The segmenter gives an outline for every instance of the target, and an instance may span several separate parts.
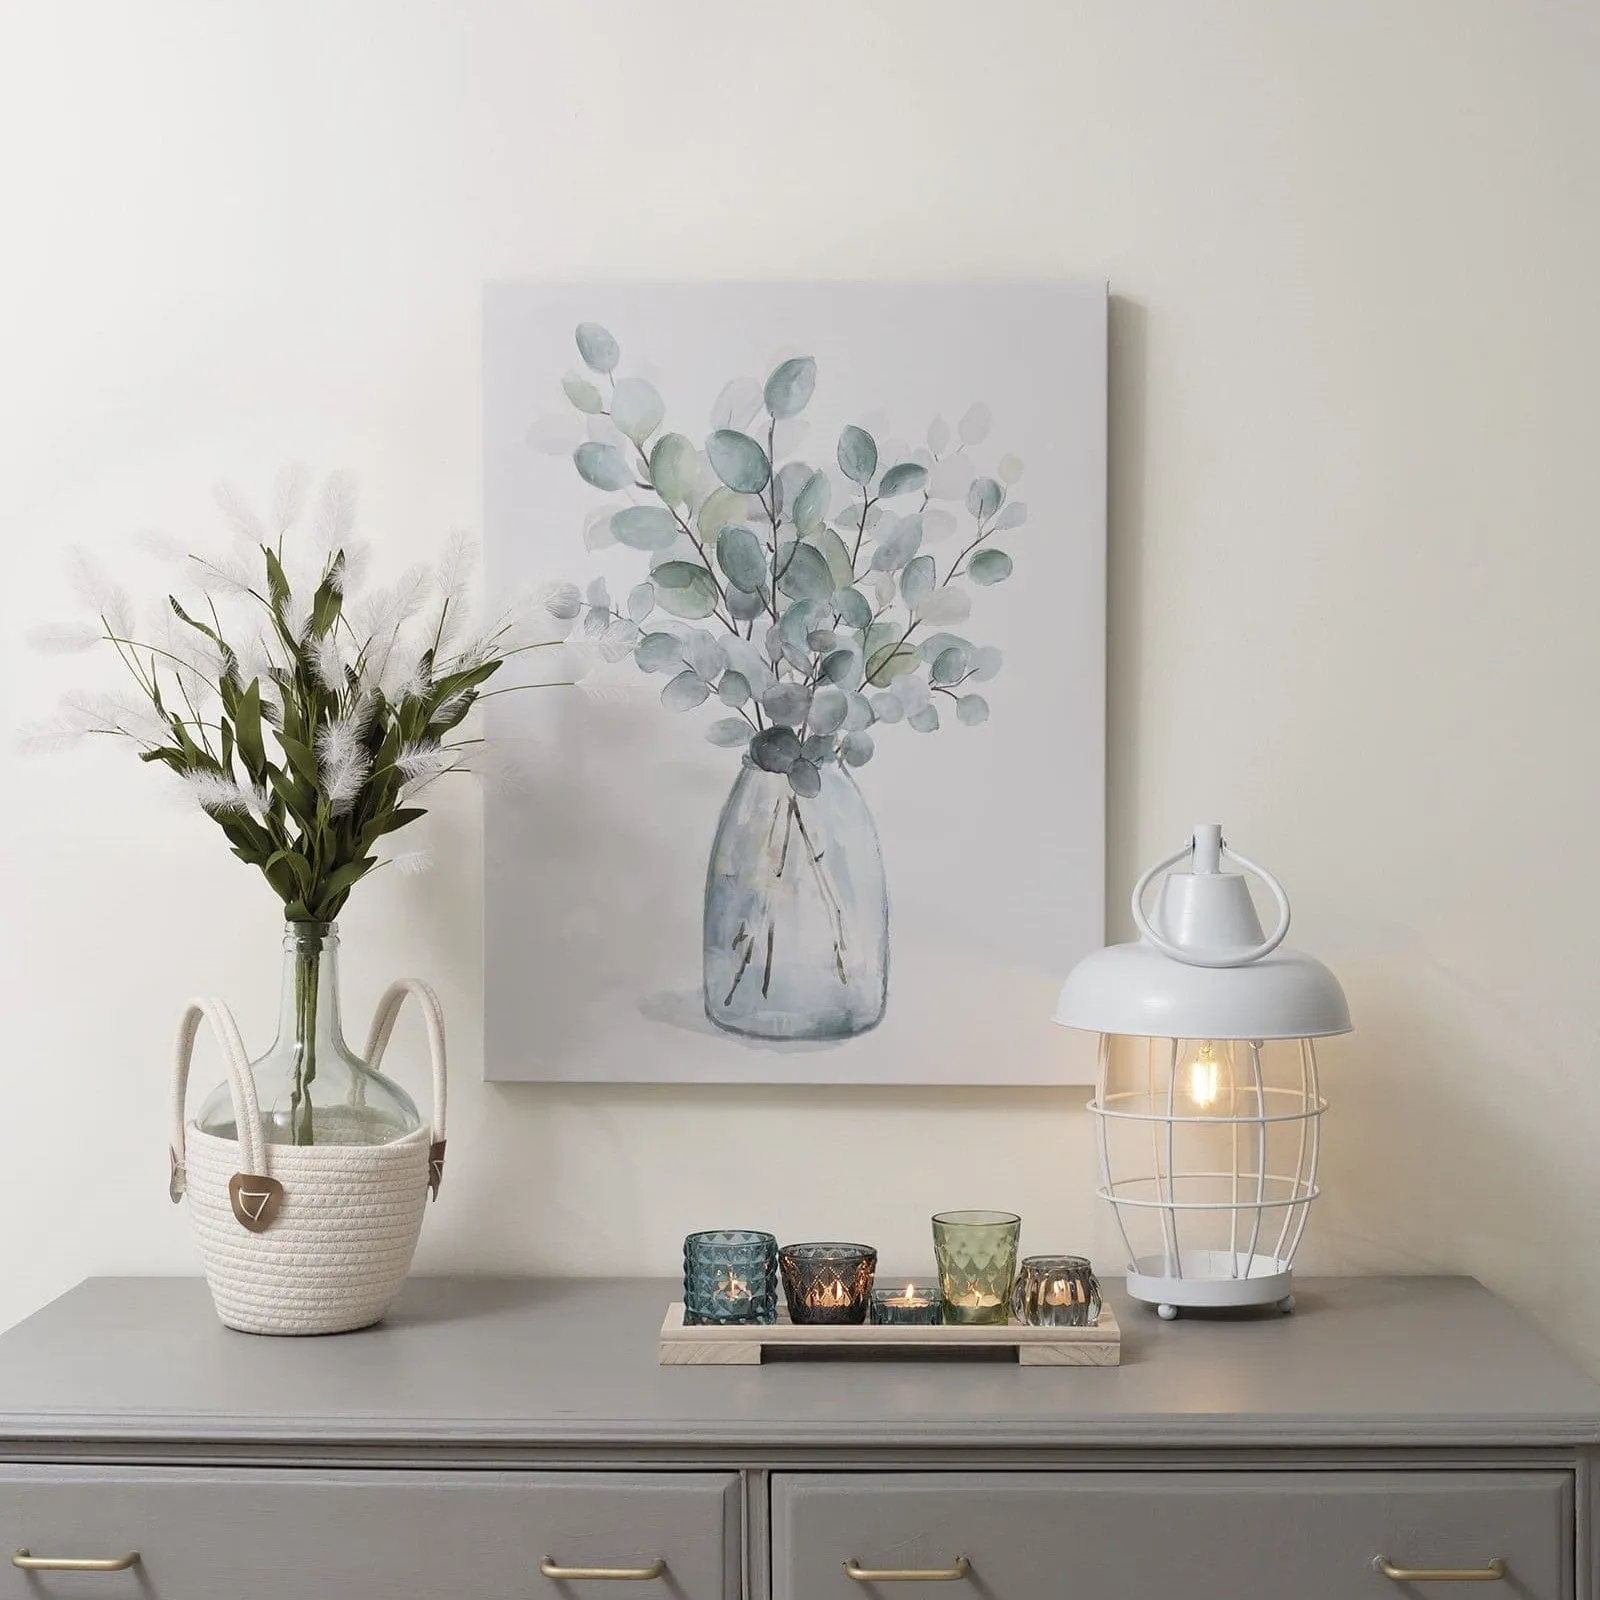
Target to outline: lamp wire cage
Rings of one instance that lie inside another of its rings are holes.
[[[1277,1305],[1292,1311],[1291,1270],[1317,1189],[1321,1120],[1323,1113],[1314,1040],[1206,1040],[1117,1038],[1105,1033],[1101,1039],[1096,1098],[1088,1104],[1096,1119],[1100,1197],[1110,1204],[1127,1256],[1130,1293],[1159,1305],[1163,1317],[1176,1315],[1177,1306]]]

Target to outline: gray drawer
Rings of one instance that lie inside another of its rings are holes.
[[[732,1474],[684,1474],[33,1468],[0,1468],[0,1596],[5,1600],[466,1600],[567,1600],[584,1593],[670,1596],[672,1600],[736,1600],[741,1591],[739,1486]],[[42,1556],[114,1557],[138,1550],[138,1566],[116,1573],[24,1573],[9,1561],[19,1546]],[[568,1566],[641,1567],[665,1560],[661,1579],[628,1583],[557,1581],[540,1575],[545,1557]]]
[[[1499,1557],[1507,1562],[1507,1578],[1465,1592],[1508,1600],[1572,1600],[1574,1531],[1572,1481],[1564,1472],[1428,1471],[1424,1472],[795,1474],[775,1477],[772,1485],[774,1600],[852,1600],[927,1592],[927,1583],[874,1584],[850,1579],[845,1562],[867,1569],[950,1570],[963,1555],[971,1571],[932,1593],[955,1599],[965,1592],[983,1600],[1042,1600],[1051,1596],[1092,1596],[1094,1600],[1290,1600],[1408,1600],[1457,1588],[1393,1581],[1373,1568],[1378,1554],[1403,1567],[1480,1567]]]

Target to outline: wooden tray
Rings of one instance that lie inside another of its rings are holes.
[[[659,1361],[661,1365],[760,1365],[766,1350],[806,1349],[823,1356],[904,1351],[953,1356],[999,1348],[1015,1352],[1019,1366],[1116,1366],[1120,1364],[1121,1329],[1109,1306],[1103,1308],[1097,1326],[1081,1328],[1045,1328],[1022,1324],[914,1326],[796,1326],[783,1317],[772,1325],[685,1326],[683,1302],[670,1304],[660,1332]]]

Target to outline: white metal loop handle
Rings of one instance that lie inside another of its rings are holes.
[[[1241,855],[1222,841],[1220,855],[1231,859],[1241,868],[1257,876],[1268,888],[1278,908],[1278,920],[1272,932],[1258,945],[1247,950],[1223,954],[1207,954],[1175,945],[1156,932],[1144,909],[1144,899],[1151,883],[1157,876],[1192,856],[1196,847],[1192,837],[1183,848],[1148,868],[1136,883],[1131,899],[1133,920],[1141,937],[1165,956],[1191,966],[1209,968],[1230,968],[1244,966],[1261,959],[1277,948],[1289,930],[1291,915],[1289,900],[1281,883],[1265,868]]]

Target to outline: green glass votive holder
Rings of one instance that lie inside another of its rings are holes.
[[[938,1284],[912,1280],[903,1284],[895,1283],[873,1286],[868,1320],[874,1325],[887,1326],[937,1326],[943,1322],[942,1294]]]
[[[684,1241],[684,1325],[734,1325],[773,1324],[776,1319],[777,1287],[777,1245],[774,1235],[754,1230],[724,1229],[689,1234]]]
[[[964,1210],[936,1214],[931,1220],[946,1324],[983,1325],[1004,1324],[1009,1321],[1021,1220],[1015,1213],[987,1210]]]

